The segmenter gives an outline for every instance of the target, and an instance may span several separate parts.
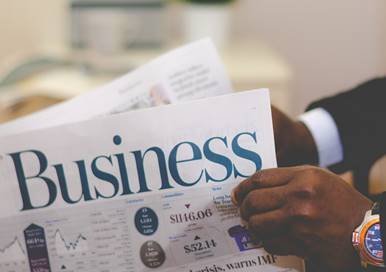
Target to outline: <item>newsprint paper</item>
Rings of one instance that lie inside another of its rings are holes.
[[[253,240],[241,223],[237,208],[231,203],[230,190],[240,181],[251,175],[257,170],[276,166],[269,97],[267,89],[211,98],[96,118],[86,121],[38,130],[2,138],[0,146],[0,271],[185,271],[189,272],[250,271],[303,271],[303,261],[297,258],[273,256],[264,251],[260,242]]]
[[[119,113],[137,109],[208,97],[224,94],[232,92],[231,84],[216,50],[212,42],[208,39],[203,39],[172,51],[150,62],[136,70],[114,81],[95,90],[53,107],[7,123],[0,126],[0,136],[9,135],[35,129],[93,118],[97,116]]]
[[[279,257],[265,253],[260,242],[251,237],[240,220],[237,208],[230,201],[230,191],[239,182],[260,169],[276,167],[269,97],[267,90],[225,95],[232,92],[232,87],[213,44],[208,40],[202,40],[175,50],[100,88],[48,109],[0,126],[0,272],[101,271],[184,271],[188,272],[263,271],[269,272],[304,271],[302,260],[294,257]],[[193,103],[185,101],[199,99]]]

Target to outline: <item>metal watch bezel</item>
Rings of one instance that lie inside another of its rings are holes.
[[[353,232],[352,241],[354,247],[358,252],[360,256],[362,266],[366,267],[368,265],[379,267],[385,267],[383,260],[376,258],[371,255],[366,247],[365,238],[368,231],[373,225],[380,223],[380,218],[378,214],[372,215],[371,210],[366,213],[365,218],[361,225]]]

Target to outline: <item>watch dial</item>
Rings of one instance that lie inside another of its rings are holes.
[[[376,223],[369,228],[365,236],[365,247],[369,254],[374,258],[378,260],[383,260],[383,250],[381,238],[380,225],[379,223]]]

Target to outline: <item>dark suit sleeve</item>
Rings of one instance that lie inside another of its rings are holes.
[[[310,105],[308,109],[321,107],[328,111],[336,122],[337,126],[343,146],[344,160],[336,169],[339,171],[345,171],[360,167],[363,164],[369,165],[386,153],[386,78],[378,78],[362,84],[351,90],[339,94],[335,96],[323,99]]]

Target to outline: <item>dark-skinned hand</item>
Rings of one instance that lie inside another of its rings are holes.
[[[352,232],[362,221],[367,210],[371,209],[373,203],[354,189],[338,176],[326,170],[311,166],[294,167],[273,169],[260,171],[248,179],[239,184],[233,191],[233,199],[240,209],[241,216],[247,223],[249,229],[254,235],[262,240],[265,248],[269,253],[280,255],[296,255],[309,260],[328,271],[356,271],[360,266],[359,258],[352,245],[351,240]]]

